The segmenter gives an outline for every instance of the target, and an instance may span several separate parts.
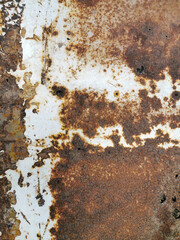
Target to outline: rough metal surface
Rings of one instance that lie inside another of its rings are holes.
[[[22,240],[27,239],[64,240],[180,240],[180,186],[179,182],[180,156],[179,143],[180,129],[180,0],[138,0],[115,0],[105,1],[97,0],[23,1],[2,1],[1,15],[0,62],[1,85],[0,94],[1,152],[0,177],[1,201],[0,238],[7,240],[11,239]]]
[[[20,32],[20,24],[23,7],[20,3],[6,1],[2,1],[1,4],[0,20],[1,24],[0,49],[0,175],[1,173],[0,186],[1,191],[0,202],[1,207],[0,214],[0,238],[4,240],[15,239],[16,236],[20,235],[19,227],[20,221],[16,217],[16,213],[13,207],[16,202],[16,196],[14,191],[11,191],[11,184],[4,175],[5,171],[8,169],[16,169],[16,163],[19,159],[23,159],[28,156],[27,147],[24,134],[25,128],[24,124],[25,108],[23,95],[16,82],[17,79],[9,72],[11,71],[16,71],[17,65],[21,63],[22,57],[22,50],[20,40],[21,39]],[[11,10],[14,14],[10,15]]]

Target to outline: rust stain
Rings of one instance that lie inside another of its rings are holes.
[[[159,128],[154,139],[147,138],[143,144],[138,136],[142,133],[148,133],[155,126],[169,122],[179,126],[179,115],[175,111],[173,107],[165,109],[161,112],[162,106],[160,99],[156,97],[149,97],[146,89],[139,91],[136,101],[128,100],[128,96],[121,100],[109,101],[106,97],[107,92],[103,94],[89,90],[67,92],[65,96],[61,96],[62,103],[60,113],[60,119],[66,132],[65,136],[60,134],[52,137],[52,146],[39,153],[44,161],[51,154],[51,161],[60,159],[54,166],[49,184],[55,202],[50,208],[51,219],[57,219],[57,224],[51,229],[52,239],[130,239],[150,239],[154,240],[179,239],[179,210],[180,206],[179,195],[180,188],[179,181],[179,148],[175,146],[167,149],[161,148],[159,144],[174,142]],[[138,147],[125,147],[119,143],[121,136],[118,135],[118,128],[110,137],[114,146],[104,148],[90,144],[80,135],[74,134],[73,139],[66,144],[59,145],[57,140],[68,138],[70,130],[81,129],[86,137],[92,138],[98,135],[97,128],[102,127],[115,126],[120,123],[123,128],[123,136],[128,144],[136,143]],[[63,86],[59,86],[60,90],[66,88]]]
[[[54,201],[50,209],[50,217],[58,223],[51,229],[52,239],[76,239],[106,240],[110,239],[129,240],[149,239],[156,240],[179,240],[180,201],[179,196],[180,189],[179,180],[179,154],[178,141],[173,140],[159,128],[154,139],[148,138],[142,142],[139,135],[149,133],[155,127],[168,123],[173,130],[180,126],[180,117],[177,102],[179,98],[179,91],[174,88],[180,78],[180,30],[179,7],[178,1],[155,1],[130,1],[74,0],[70,1],[70,6],[62,0],[58,4],[66,4],[71,10],[68,17],[76,20],[69,30],[68,24],[64,27],[67,39],[66,51],[69,57],[72,52],[80,62],[89,63],[93,66],[100,64],[106,73],[106,68],[116,68],[121,69],[122,64],[128,66],[135,75],[138,82],[144,87],[133,100],[127,95],[121,95],[120,91],[114,91],[114,101],[108,100],[106,91],[99,93],[88,89],[69,91],[65,86],[53,85],[51,92],[61,103],[59,115],[59,119],[66,133],[51,136],[53,146],[43,149],[38,155],[38,162],[34,162],[33,168],[44,166],[44,160],[51,157],[52,161],[60,160],[53,167],[49,185]],[[25,128],[24,124],[25,108],[28,108],[36,92],[37,84],[33,86],[30,82],[32,72],[26,72],[24,76],[24,90],[19,89],[15,77],[7,73],[11,70],[15,71],[19,63],[22,69],[26,67],[21,65],[22,57],[21,37],[25,36],[25,30],[20,31],[20,18],[13,14],[13,19],[18,21],[16,25],[9,25],[5,18],[6,10],[4,5],[1,15],[0,27],[5,34],[0,37],[0,64],[1,84],[0,97],[1,122],[0,145],[2,150],[0,170],[2,175],[8,169],[15,169],[17,160],[22,159],[28,156],[26,140],[24,134]],[[15,212],[11,206],[15,201],[12,194],[6,193],[12,188],[4,176],[1,180],[2,195],[1,202],[3,207],[1,212],[2,240],[13,239],[20,234],[19,225]],[[49,37],[58,37],[58,32],[52,25],[43,29],[42,40],[44,46],[42,62],[41,84],[45,84],[49,80],[47,76],[52,64],[52,60],[48,52],[48,45]],[[122,125],[122,136],[118,135],[118,129],[108,137],[114,146],[104,148],[87,143],[86,137],[92,139],[98,136],[98,128],[115,127]],[[165,79],[164,70],[167,70],[172,79],[174,89],[170,97],[162,101],[155,95],[157,88],[156,81]],[[40,207],[44,205],[45,201],[40,190],[40,179],[38,179],[38,186],[36,199]],[[75,131],[81,129],[84,137],[74,132],[73,139],[69,137],[71,130]],[[120,144],[121,136],[132,147],[125,147]],[[165,148],[159,147],[166,143],[172,143],[173,147]],[[18,184],[23,187],[23,177],[21,173]],[[57,140],[68,140],[67,143],[59,144]],[[37,35],[32,36],[35,41],[41,40]],[[150,90],[145,87],[148,80],[150,84]],[[37,113],[37,109],[33,109],[33,113]],[[37,234],[37,238],[41,239],[41,235]],[[21,213],[28,223],[26,216]],[[166,107],[163,102],[169,103]]]
[[[151,239],[164,240],[171,236],[178,240],[178,214],[175,209],[179,209],[179,201],[173,202],[172,197],[178,196],[179,188],[179,183],[175,178],[177,170],[176,162],[179,156],[179,149],[173,148],[167,150],[157,147],[157,143],[165,140],[162,138],[153,140],[147,139],[145,146],[132,149],[124,148],[118,144],[118,136],[111,136],[115,147],[109,147],[103,150],[99,148],[88,145],[77,135],[75,135],[71,144],[58,150],[61,160],[53,169],[51,181],[49,183],[55,202],[51,209],[51,219],[58,219],[57,226],[50,231],[58,239],[70,239]],[[167,202],[162,202],[161,194],[166,194]],[[158,223],[155,223],[155,218]]]
[[[178,114],[176,117],[176,111],[172,108],[162,109],[162,105],[160,99],[155,96],[150,98],[146,89],[139,91],[139,95],[136,100],[129,99],[129,96],[124,96],[120,99],[113,101],[108,101],[106,98],[106,93],[100,95],[98,92],[83,90],[85,91],[79,91],[77,90],[70,93],[65,99],[64,103],[62,103],[62,107],[60,115],[60,119],[63,124],[64,128],[68,130],[73,129],[82,129],[84,134],[90,137],[94,137],[97,133],[97,129],[100,127],[104,128],[105,127],[116,126],[117,124],[121,124],[123,128],[124,136],[127,142],[131,144],[135,141],[134,136],[138,136],[142,133],[149,133],[152,127],[156,126],[161,123],[163,124],[167,122],[176,122],[177,126],[179,126],[179,119]]]
[[[163,132],[161,128],[157,129],[155,138],[146,138],[143,143],[139,135],[148,133],[160,124],[164,125],[168,123],[172,129],[180,127],[180,116],[179,107],[175,104],[179,99],[179,94],[175,86],[180,78],[180,32],[179,1],[158,1],[154,0],[140,1],[128,1],[74,0],[69,2],[61,0],[58,4],[64,4],[71,9],[69,16],[64,27],[68,42],[66,48],[68,56],[74,56],[85,65],[90,63],[94,66],[103,66],[104,72],[108,68],[121,70],[122,64],[128,66],[135,75],[137,81],[144,87],[133,100],[128,95],[122,95],[118,90],[114,92],[114,101],[107,100],[107,91],[100,93],[87,89],[70,91],[64,86],[54,85],[50,92],[61,100],[59,118],[63,126],[65,133],[52,136],[52,146],[43,150],[39,155],[39,161],[36,167],[40,167],[50,155],[52,160],[57,162],[53,168],[49,185],[54,201],[50,208],[51,219],[56,220],[57,224],[50,230],[53,239],[127,240],[149,239],[154,240],[178,240],[180,231],[179,226],[180,210],[179,159],[180,161],[179,141],[170,139],[169,134]],[[88,143],[85,138],[94,139],[98,134],[98,128],[115,127],[120,124],[122,128],[122,136],[118,135],[118,129],[110,136],[113,146],[104,148]],[[166,96],[163,101],[156,96],[157,90],[156,82],[165,79],[165,70],[167,70],[174,85],[174,89],[169,100]],[[84,137],[74,132],[73,139],[69,137],[71,131],[82,130]],[[133,147],[125,147],[120,144],[121,137]],[[166,149],[160,146],[171,142],[173,146]],[[68,140],[60,145],[58,140]],[[74,24],[69,27],[68,23],[74,20]],[[149,82],[150,90],[145,84]],[[132,91],[129,95],[134,96]]]
[[[180,29],[179,6],[179,1],[161,0],[160,2],[156,0],[140,1],[120,1],[116,0],[112,1],[92,0],[74,0],[66,4],[71,10],[69,15],[69,19],[75,19],[73,24],[70,29],[67,23],[65,30],[69,41],[66,47],[68,54],[75,53],[80,61],[84,61],[85,64],[89,62],[94,66],[98,64],[104,65],[107,69],[116,67],[120,69],[123,63],[132,69],[138,80],[143,78],[147,80],[158,80],[166,78],[163,71],[167,69],[174,83],[180,76],[180,67],[179,63],[180,55]],[[71,32],[74,34],[69,35]]]

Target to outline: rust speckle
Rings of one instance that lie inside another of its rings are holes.
[[[116,67],[120,69],[121,64],[125,64],[133,71],[136,76],[137,80],[151,80],[156,81],[165,79],[164,72],[166,69],[175,83],[180,77],[180,65],[179,60],[180,56],[179,39],[180,30],[179,9],[178,1],[162,0],[160,6],[157,0],[147,1],[142,0],[141,2],[128,0],[127,1],[119,0],[110,1],[88,0],[73,0],[69,6],[71,10],[69,18],[74,20],[74,24],[71,25],[71,31],[73,34],[73,41],[69,41],[66,47],[67,54],[75,53],[79,60],[86,59],[85,63],[90,63],[93,65],[99,64],[104,66],[105,68],[109,66],[112,70]],[[70,34],[68,40],[72,40]],[[68,29],[66,33],[71,32]]]
[[[31,175],[33,174],[29,172],[28,174],[27,172],[27,177],[33,176]]]
[[[58,31],[54,31],[52,34],[53,36],[57,36],[58,35]]]

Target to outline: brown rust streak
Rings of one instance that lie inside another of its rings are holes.
[[[156,80],[164,79],[164,75],[163,71],[167,68],[174,82],[180,78],[180,34],[179,1],[173,0],[163,0],[159,1],[155,0],[128,1],[118,0],[109,1],[95,0],[73,0],[69,3],[67,0],[66,4],[71,10],[69,17],[69,21],[75,23],[67,25],[67,32],[71,32],[74,34],[68,35],[69,43],[66,48],[68,54],[75,53],[78,58],[86,63],[90,62],[94,66],[98,64],[113,68],[115,67],[120,68],[123,63],[130,67],[137,77],[137,79],[142,78]]]

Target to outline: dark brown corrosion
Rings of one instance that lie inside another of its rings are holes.
[[[51,229],[52,239],[64,239],[123,240],[137,240],[141,239],[156,240],[179,240],[180,197],[179,175],[180,152],[178,146],[165,149],[157,145],[169,143],[178,144],[178,141],[173,141],[160,128],[156,132],[156,137],[152,139],[146,139],[143,144],[139,137],[141,133],[149,133],[153,127],[169,122],[175,129],[179,124],[179,112],[173,108],[162,109],[161,101],[156,97],[149,97],[146,90],[140,90],[137,100],[132,101],[125,98],[112,102],[106,99],[106,93],[102,94],[86,90],[69,92],[62,86],[66,93],[63,104],[61,104],[60,118],[68,140],[68,131],[81,129],[86,137],[93,138],[98,135],[97,130],[100,126],[104,128],[121,124],[126,142],[130,144],[136,143],[137,147],[130,148],[122,146],[119,142],[118,129],[108,138],[112,140],[113,146],[104,148],[88,144],[85,139],[76,133],[68,144],[59,145],[56,139],[65,139],[63,135],[52,136],[52,146],[43,150],[41,156],[43,160],[49,157],[51,152],[52,159],[60,158],[53,169],[49,184],[54,201],[50,209],[51,219],[57,219],[57,224]]]
[[[169,121],[169,123],[174,122],[179,126],[179,117],[175,113],[179,111],[174,109],[174,114],[167,113],[173,109],[166,109],[166,114],[163,113],[162,109],[162,105],[160,99],[155,96],[149,98],[147,90],[139,90],[139,96],[137,100],[130,100],[126,97],[116,102],[106,100],[106,94],[98,94],[97,92],[89,91],[75,91],[70,94],[66,97],[66,101],[62,105],[60,119],[63,124],[65,129],[82,129],[84,134],[89,137],[93,137],[97,134],[97,130],[100,126],[101,128],[107,127],[114,126],[121,123],[123,130],[123,134],[127,142],[131,144],[135,141],[135,137],[143,133],[149,133],[152,127],[156,126],[161,123],[163,124]]]
[[[50,230],[53,238],[61,240],[65,239],[118,240],[178,240],[180,236],[180,197],[179,174],[180,152],[177,146],[178,141],[170,139],[169,135],[158,128],[154,139],[141,140],[140,135],[150,133],[152,129],[160,124],[164,125],[168,123],[172,131],[180,126],[180,117],[178,105],[179,92],[175,87],[167,106],[156,96],[150,94],[146,89],[140,90],[134,101],[129,97],[123,99],[118,91],[114,93],[115,101],[106,100],[106,94],[101,94],[91,91],[59,91],[60,97],[55,85],[51,92],[65,102],[61,103],[60,120],[66,133],[65,135],[53,136],[52,147],[44,150],[42,161],[52,153],[52,159],[59,157],[60,159],[53,169],[49,184],[54,200],[50,210],[51,218],[57,220],[56,226]],[[177,85],[180,78],[180,32],[179,1],[173,0],[143,0],[139,1],[123,0],[106,1],[98,0],[74,0],[67,2],[61,0],[59,4],[65,4],[70,10],[69,18],[65,21],[64,28],[67,38],[66,49],[68,56],[77,58],[80,65],[89,64],[102,67],[106,72],[106,68],[122,70],[122,63],[129,67],[135,75],[140,84],[145,85],[149,79],[152,94],[156,94],[156,81],[165,79],[165,71],[167,71],[172,79],[172,83]],[[113,135],[109,137],[115,146],[104,148],[88,144],[85,139],[77,134],[66,144],[58,145],[57,138],[69,140],[69,130],[82,130],[84,136],[92,139],[98,135],[98,128],[114,127],[119,124],[122,126],[122,136]],[[124,137],[127,144],[137,144],[132,148],[124,147],[119,144],[120,137]],[[166,149],[159,146],[171,143],[175,146]],[[168,96],[163,100],[168,102]],[[57,88],[64,89],[64,85]]]
[[[62,162],[57,163],[53,171],[51,180],[49,184],[54,197],[55,203],[51,207],[51,219],[57,218],[58,222],[56,227],[51,229],[51,233],[56,236],[56,239],[115,239],[151,239],[155,240],[174,239],[179,239],[179,231],[178,227],[179,215],[179,192],[178,169],[179,149],[175,147],[167,150],[157,147],[157,143],[168,142],[168,138],[158,137],[154,140],[148,139],[143,147],[131,149],[122,147],[118,144],[119,138],[115,135],[111,137],[115,147],[108,147],[103,150],[100,148],[89,145],[76,134],[71,143],[58,150]]]
[[[65,29],[67,33],[71,31],[71,35],[67,34],[68,44],[66,48],[68,53],[75,52],[78,58],[85,63],[92,63],[92,67],[96,64],[100,64],[108,68],[112,68],[116,67],[120,69],[122,64],[127,65],[135,74],[137,79],[142,78],[156,80],[164,79],[164,70],[168,70],[173,82],[180,78],[180,28],[179,5],[179,1],[175,0],[163,0],[159,1],[155,0],[143,0],[139,1],[123,0],[104,1],[100,0],[72,0],[68,6],[71,10]]]
[[[16,219],[16,214],[15,210],[11,207],[11,204],[16,204],[16,202],[15,195],[12,193],[7,194],[7,192],[11,189],[11,185],[8,181],[6,177],[2,177],[4,178],[0,179],[0,193],[1,191],[0,202],[1,206],[0,211],[0,229],[1,235],[0,239],[5,240],[13,239],[14,240],[16,236],[20,235],[19,227],[20,223],[20,221]],[[13,222],[12,220],[13,218]]]
[[[55,200],[55,204],[51,208],[51,219],[58,218],[58,226],[51,230],[52,234],[56,236],[56,239],[122,239],[151,239],[155,240],[174,239],[179,239],[178,225],[179,198],[179,188],[177,176],[177,167],[176,165],[179,154],[179,149],[173,148],[166,151],[157,147],[157,141],[147,140],[145,146],[131,150],[118,145],[118,143],[114,141],[114,147],[103,150],[89,146],[77,135],[75,135],[72,144],[58,151],[63,161],[55,166],[51,180],[49,184]],[[119,139],[114,136],[114,140]],[[175,196],[178,200],[174,201]],[[157,140],[158,143],[162,140]]]
[[[16,163],[19,159],[23,159],[28,156],[27,147],[24,134],[25,128],[24,124],[25,110],[23,95],[17,84],[14,76],[8,73],[10,71],[16,71],[18,63],[21,63],[22,57],[22,53],[20,31],[20,22],[23,9],[22,5],[19,0],[16,7],[12,1],[3,1],[3,4],[1,1],[2,31],[0,38],[0,152],[0,173],[2,177],[6,170],[16,168]],[[12,188],[5,176],[0,181],[1,194],[0,199],[0,204],[1,208],[0,213],[0,239],[7,240],[14,240],[16,236],[20,235],[19,227],[20,221],[16,219],[16,213],[10,204],[15,204],[15,193],[6,193]],[[9,11],[13,11],[12,18],[9,18]],[[23,175],[19,180],[19,184],[22,185],[22,181]],[[12,23],[13,20],[14,26]]]

